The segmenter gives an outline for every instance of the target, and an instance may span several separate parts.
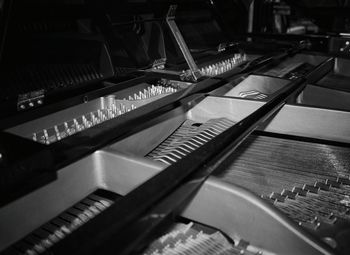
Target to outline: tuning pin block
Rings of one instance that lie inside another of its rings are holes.
[[[308,191],[303,189],[299,187],[294,187],[292,190],[293,193],[295,193],[300,196],[306,196],[308,192]]]
[[[238,53],[239,54],[236,54],[232,57],[228,59],[218,62],[217,63],[205,66],[200,69],[201,74],[205,76],[212,76],[219,75],[226,72],[231,70],[237,65],[241,63],[246,60],[246,56],[247,55]]]
[[[319,188],[321,190],[325,191],[329,191],[330,189],[330,185],[324,182],[316,181],[314,185],[314,186]]]
[[[101,123],[117,117],[133,110],[137,108],[137,103],[130,103],[139,100],[144,100],[161,95],[173,93],[177,91],[177,85],[173,86],[171,81],[167,80],[161,80],[155,86],[154,84],[140,90],[122,99],[116,99],[116,95],[111,95],[101,98],[101,108],[64,122],[60,124],[57,124],[52,127],[44,129],[41,131],[33,133],[30,138],[35,141],[45,144],[49,144],[53,142],[61,140],[66,137]]]
[[[337,220],[337,217],[332,213],[326,218],[325,222],[329,224],[335,224]]]
[[[317,230],[321,225],[321,223],[319,222],[317,217],[314,218],[314,219],[309,222],[299,222],[299,225],[305,228],[313,230]]]
[[[281,193],[281,195],[285,197],[286,198],[295,200],[297,195],[297,193],[287,190],[284,189]]]
[[[286,197],[278,193],[273,192],[270,196],[271,199],[273,199],[278,202],[282,202],[281,203],[285,202]]]
[[[303,187],[303,190],[307,191],[314,194],[317,194],[319,190],[319,187],[312,186],[312,185],[305,184]]]
[[[330,187],[339,188],[341,187],[341,183],[336,180],[326,179],[326,183],[325,181],[326,184],[332,186]]]
[[[342,184],[343,185],[350,185],[350,178],[348,177],[337,177],[337,182]]]

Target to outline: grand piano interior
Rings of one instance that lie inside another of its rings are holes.
[[[0,0],[0,237],[0,254],[331,254],[349,254],[350,222],[350,4],[346,1],[181,0],[171,1],[149,0],[98,1],[94,0],[29,0]]]

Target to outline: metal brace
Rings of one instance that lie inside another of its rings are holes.
[[[175,15],[177,7],[177,5],[171,5],[169,8],[166,19],[166,21],[179,47],[189,67],[192,81],[196,81],[202,76],[191,54],[177,25],[175,21]]]

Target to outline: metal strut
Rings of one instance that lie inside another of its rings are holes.
[[[171,5],[169,8],[166,18],[166,21],[179,47],[189,67],[192,81],[196,81],[202,76],[195,62],[179,29],[175,21],[175,15],[177,7],[177,5]]]

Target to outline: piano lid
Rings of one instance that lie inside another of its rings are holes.
[[[248,1],[200,0],[183,0],[171,1],[149,0],[123,0],[119,1],[105,0],[53,0],[49,2],[42,0],[21,1],[17,0],[1,0],[1,19],[9,21],[2,22],[3,28],[3,48],[0,65],[1,92],[0,99],[0,117],[4,117],[45,104],[51,100],[57,101],[68,96],[78,95],[102,85],[100,81],[113,77],[115,72],[120,75],[139,69],[151,67],[158,60],[167,59],[169,63],[177,64],[185,61],[165,21],[166,12],[171,4],[178,4],[176,20],[185,40],[193,54],[201,54],[209,49],[215,49],[223,42],[230,42],[232,33],[245,31],[247,22]]]
[[[6,36],[8,20],[10,12],[11,5],[11,1],[7,0],[0,0],[0,62],[1,60],[3,50],[4,42]]]
[[[246,32],[246,26],[241,23],[248,24],[248,9],[247,4],[239,0],[235,1],[211,0],[178,0],[174,1],[154,0],[125,0],[119,1],[105,0],[103,1],[91,0],[95,6],[94,10],[94,14],[101,28],[108,39],[111,50],[111,54],[118,73],[123,68],[128,70],[133,68],[144,69],[152,66],[155,60],[166,58],[168,64],[176,65],[184,61],[180,50],[170,31],[165,19],[167,13],[169,9],[170,5],[177,5],[177,8],[175,20],[186,43],[192,52],[194,54],[208,50],[216,49],[220,43],[232,41],[232,34]],[[221,12],[226,9],[223,17]],[[236,22],[231,22],[233,16]],[[124,52],[119,50],[124,48]],[[231,23],[235,23],[234,27]]]
[[[24,1],[16,0],[4,0],[2,7],[11,4],[11,8],[4,9],[1,18],[8,17],[6,27],[2,29],[3,35],[3,48],[0,66],[0,117],[10,116],[16,113],[30,110],[50,102],[54,102],[95,89],[101,85],[100,81],[113,77],[114,73],[107,47],[102,36],[98,33],[90,16],[89,6],[82,0],[70,0],[64,1],[54,0],[49,2],[41,0]]]
[[[227,1],[223,0],[192,0],[188,1],[184,0],[171,1],[153,0],[154,5],[165,14],[171,3],[175,3],[178,7],[176,13],[176,22],[184,38],[190,49],[197,50],[203,50],[215,48],[221,43],[226,42],[231,42],[233,37],[238,34],[246,32],[248,27],[248,16],[249,0],[246,1],[238,0]]]

